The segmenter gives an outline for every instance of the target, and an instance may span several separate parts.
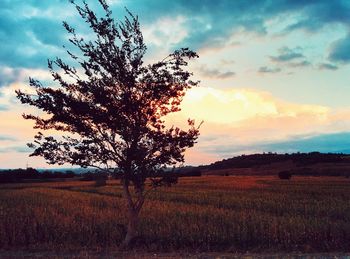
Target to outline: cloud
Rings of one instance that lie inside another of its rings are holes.
[[[203,65],[199,68],[199,72],[202,76],[211,78],[226,79],[235,76],[235,72],[231,71],[227,71],[223,72],[218,70],[219,69],[213,69],[206,67],[208,66]]]
[[[25,20],[15,20],[12,16],[16,17],[14,13],[10,15],[0,11],[0,49],[1,47],[0,56],[0,65],[15,67],[32,67],[41,66],[45,65],[45,60],[43,56],[39,50],[44,50],[38,47],[39,44],[34,41],[30,36],[28,29],[28,25]]]
[[[14,141],[17,139],[15,137],[7,135],[0,135],[0,141]]]
[[[307,29],[313,31],[318,30],[331,23],[341,24],[348,27],[350,19],[348,14],[350,9],[348,2],[339,0],[331,1],[322,0],[318,1],[302,1],[282,0],[277,2],[265,0],[255,1],[253,5],[248,1],[225,1],[219,4],[212,1],[189,1],[185,0],[173,1],[150,1],[146,3],[140,0],[123,2],[123,1],[111,1],[113,11],[116,18],[123,19],[125,12],[121,6],[125,5],[132,11],[140,16],[142,27],[146,33],[150,31],[148,39],[151,45],[175,48],[183,46],[198,50],[202,48],[224,46],[231,43],[226,41],[233,34],[239,32],[251,32],[261,35],[267,35],[267,22],[275,17],[284,17],[292,15],[295,22],[287,26],[287,30]],[[59,0],[43,1],[32,0],[22,1],[15,1],[3,0],[0,12],[0,64],[12,67],[45,67],[47,57],[61,56],[66,54],[61,47],[66,41],[66,35],[61,25],[61,20],[66,20],[84,34],[89,32],[88,28],[78,16],[73,6],[66,1]],[[100,13],[101,9],[95,1],[88,1],[90,5]],[[178,17],[183,17],[179,24]]]
[[[295,68],[300,67],[305,67],[313,65],[311,64],[312,63],[306,60],[302,60],[304,61],[296,62],[292,62],[288,63],[288,66],[291,67]]]
[[[160,46],[164,47],[171,48],[180,42],[187,36],[188,32],[184,25],[186,21],[186,18],[182,16],[175,17],[167,17],[159,19],[154,23],[144,28],[143,33],[145,38],[148,43],[155,45],[158,47]]]
[[[182,111],[173,115],[178,119],[172,121],[182,121],[178,116],[195,118],[199,120],[203,120],[207,123],[218,125],[240,126],[245,128],[247,124],[254,123],[267,123],[264,120],[268,119],[267,125],[273,121],[282,121],[289,118],[293,124],[298,118],[302,119],[304,116],[308,121],[312,115],[316,120],[322,121],[328,114],[329,108],[323,106],[315,105],[295,104],[286,102],[273,97],[271,94],[251,89],[237,89],[233,88],[224,90],[201,87],[192,89],[186,95],[182,104]],[[284,121],[283,127],[288,126]],[[256,124],[255,128],[260,126]]]
[[[205,121],[201,128],[201,135],[196,146],[192,149],[191,154],[204,153],[211,156],[212,161],[232,156],[236,154],[267,151],[286,152],[305,151],[305,152],[317,150],[326,152],[328,146],[330,151],[340,151],[345,149],[340,140],[331,147],[332,139],[330,135],[323,143],[321,139],[318,147],[316,138],[303,149],[302,146],[308,138],[340,132],[350,132],[350,108],[341,110],[319,105],[313,105],[293,103],[282,100],[268,93],[250,89],[218,89],[201,87],[192,89],[186,95],[181,107],[181,112],[175,113],[167,118],[167,124],[185,127],[186,118],[196,119],[196,122]],[[188,154],[188,164],[192,161]],[[292,142],[296,139],[300,142]]]
[[[318,134],[314,136],[293,136],[287,141],[272,143],[267,143],[261,146],[266,150],[270,148],[272,150],[280,150],[281,152],[289,150],[294,150],[293,152],[299,151],[304,152],[318,151],[323,152],[345,152],[343,151],[350,152],[350,132],[338,132],[340,133],[322,134]]]
[[[26,1],[11,1],[5,0],[1,2],[0,17],[0,65],[17,68],[21,67],[40,68],[47,66],[47,58],[52,58],[56,56],[67,57],[66,53],[62,48],[62,44],[66,42],[66,34],[62,24],[62,20],[69,18],[74,21],[75,25],[79,26],[83,22],[75,19],[77,15],[74,7],[66,1],[57,0],[43,1],[30,0]],[[73,12],[75,17],[71,18]]]
[[[283,47],[278,50],[279,54],[280,55],[274,56],[270,56],[270,59],[275,62],[286,62],[291,61],[297,59],[304,58],[304,55],[300,52],[301,48],[299,47],[297,47],[293,49],[287,47]]]
[[[66,34],[64,29],[62,27],[62,23],[58,21],[40,17],[41,18],[33,18],[29,20],[27,25],[28,27],[28,31],[32,33],[32,37],[33,35],[35,40],[41,41],[39,42],[46,45],[51,45],[54,47],[61,47],[65,42],[65,38]]]
[[[14,84],[15,83],[23,83],[28,84],[28,80],[30,76],[31,77],[44,81],[52,81],[52,77],[49,71],[48,70],[40,69],[19,68],[15,68],[4,66],[0,66],[0,89],[2,86],[2,88],[10,86]]]
[[[10,84],[14,82],[18,79],[19,75],[19,70],[17,69],[13,69],[9,67],[0,67],[0,87],[9,85]]]
[[[331,23],[336,23],[349,27],[349,4],[345,1],[301,1],[283,0],[276,2],[265,0],[255,1],[253,5],[248,1],[225,1],[219,4],[212,1],[189,1],[185,0],[173,1],[150,1],[146,3],[140,0],[123,2],[123,1],[111,1],[114,17],[122,20],[125,12],[121,5],[126,5],[131,11],[139,15],[143,31],[151,52],[155,54],[155,47],[161,47],[167,50],[182,47],[189,47],[196,50],[211,47],[223,47],[232,43],[227,40],[236,33],[251,32],[260,35],[268,34],[268,21],[276,17],[293,16],[295,22],[289,25],[288,30],[307,29],[314,28],[318,30]],[[67,35],[61,25],[61,20],[66,20],[75,27],[81,33],[87,36],[90,32],[88,27],[78,16],[73,6],[66,1],[57,0],[47,1],[30,0],[26,1],[13,1],[3,0],[0,12],[0,65],[12,67],[22,67],[41,68],[46,66],[46,59],[57,56],[67,57],[61,46],[67,42]],[[91,6],[100,13],[101,9],[95,1],[88,1]]]
[[[0,147],[0,153],[8,153],[12,152],[21,153],[31,153],[33,150],[28,147],[27,147],[23,145],[19,145],[19,146]]]
[[[7,111],[9,108],[7,105],[1,104],[0,105],[0,111]]]
[[[321,70],[333,70],[333,71],[338,69],[338,66],[330,63],[322,63],[320,64],[319,64],[318,68]]]
[[[155,23],[155,17],[159,17],[159,20],[165,17],[172,19],[180,14],[186,18],[184,25],[188,31],[187,35],[177,46],[185,46],[194,49],[209,47],[225,46],[227,43],[227,39],[233,32],[241,30],[248,31],[252,31],[258,33],[265,33],[266,31],[261,15],[250,15],[259,9],[244,1],[239,3],[229,1],[219,5],[211,1],[181,1],[151,1],[145,4],[139,1],[131,2],[128,8],[138,14],[142,14],[142,20],[145,28]],[[265,4],[262,2],[257,5]]]
[[[284,65],[288,67],[293,68],[304,67],[311,66],[311,62],[307,61],[306,58],[302,52],[301,53],[302,49],[301,47],[290,48],[286,47],[283,47],[278,49],[278,55],[274,56],[270,56],[271,61],[272,61],[281,65]]]
[[[45,84],[49,82],[49,85],[55,85],[52,82],[51,75],[48,71],[40,69],[13,68],[9,67],[0,67],[0,111],[2,114],[6,114],[11,111],[22,107],[19,101],[16,97],[15,91],[20,89],[28,93],[35,93],[35,90],[29,86],[28,78],[32,77],[39,80]],[[6,122],[2,122],[1,126],[6,128]],[[3,120],[4,115],[0,117],[0,121]],[[7,120],[12,120],[12,118],[7,118]],[[1,129],[0,132],[1,135]]]
[[[322,152],[347,153],[350,153],[350,132],[338,132],[340,133],[323,134],[319,134],[308,136],[298,135],[290,136],[288,140],[283,141],[254,143],[253,145],[223,145],[206,148],[206,152],[211,153],[218,153],[224,156],[228,157],[239,154],[259,153],[266,152],[288,153],[299,152],[311,152],[315,151]]]
[[[334,62],[343,63],[350,63],[350,34],[349,34],[344,38],[340,39],[336,41],[332,44],[331,49],[329,55],[329,60]]]
[[[342,1],[340,0],[336,1],[320,0],[318,1],[308,1],[307,3],[303,1],[294,1],[295,6],[295,11],[297,11],[299,19],[296,19],[296,21],[286,27],[284,31],[290,32],[296,30],[301,29],[305,30],[309,32],[315,32],[320,30],[329,24],[342,24],[348,27],[350,20],[349,14],[350,10],[350,5],[348,1]],[[293,1],[280,1],[286,4],[286,7],[292,7]]]
[[[235,64],[235,61],[234,60],[226,59],[222,59],[221,58],[220,63],[225,66],[226,65],[231,65]]]
[[[281,68],[270,68],[266,66],[263,66],[259,68],[258,72],[263,74],[266,73],[277,73],[282,71]]]
[[[144,4],[140,1],[136,1],[128,2],[128,7],[133,11],[139,14],[143,14],[141,19],[148,23],[154,23],[154,17],[161,17],[165,15],[169,17],[175,17],[180,14],[188,18],[188,23],[189,33],[182,43],[187,46],[196,49],[206,47],[215,47],[218,45],[225,46],[229,37],[234,33],[239,31],[252,32],[261,35],[266,35],[268,31],[267,25],[270,20],[274,18],[279,17],[284,20],[288,17],[292,17],[291,21],[284,26],[284,31],[306,30],[311,32],[315,32],[321,30],[326,26],[330,24],[340,24],[349,28],[349,15],[350,7],[347,1],[338,0],[300,1],[286,0],[274,1],[264,0],[254,1],[253,5],[250,1],[224,1],[219,4],[214,1],[207,1],[193,0],[193,1],[181,0],[177,1],[150,1]],[[119,6],[114,10],[118,12]]]

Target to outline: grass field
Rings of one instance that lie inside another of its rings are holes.
[[[178,251],[273,252],[278,251],[289,252],[293,251],[310,252],[350,252],[350,180],[342,177],[294,177],[289,181],[280,180],[275,177],[257,177],[253,176],[243,177],[206,176],[179,179],[179,184],[171,188],[159,189],[150,195],[143,208],[135,247],[144,251]],[[121,187],[117,180],[107,182],[107,186],[95,187],[93,182],[64,182],[13,184],[0,185],[0,249],[28,248],[67,249],[117,248],[125,233],[125,206],[121,194]]]

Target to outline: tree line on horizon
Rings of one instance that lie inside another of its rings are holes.
[[[278,162],[292,161],[298,166],[305,166],[317,163],[329,163],[350,162],[348,158],[350,155],[341,153],[324,153],[316,152],[302,153],[298,152],[289,154],[290,153],[281,154],[270,152],[266,153],[246,155],[245,154],[231,158],[218,161],[208,165],[202,165],[197,167],[189,166],[179,167],[172,170],[168,169],[167,176],[171,177],[201,176],[203,170],[214,170],[236,168],[246,168],[260,166]],[[103,178],[107,179],[109,177],[113,179],[119,179],[118,170],[114,173],[110,174],[97,170],[89,170],[82,173],[74,172],[73,170],[55,171],[46,170],[42,171],[30,167],[25,169],[10,169],[0,170],[0,183],[19,182],[25,179],[39,179],[43,180],[48,179],[54,179],[80,177],[86,181],[93,181],[97,179]],[[163,175],[159,175],[160,178]]]
[[[26,179],[36,180],[53,179],[57,179],[72,178],[77,176],[79,175],[70,170],[64,171],[65,172],[55,171],[55,172],[47,170],[41,172],[36,169],[29,167],[30,168],[22,169],[21,168],[15,169],[10,169],[0,170],[0,183],[15,183],[20,182]]]
[[[51,171],[47,170],[41,171],[30,167],[25,169],[17,168],[19,169],[10,169],[0,170],[0,183],[17,183],[25,181],[44,181],[51,180],[51,181],[63,179],[70,179],[77,178],[82,181],[97,181],[111,179],[120,179],[120,175],[116,172],[117,173],[107,173],[103,171],[95,170],[91,170],[84,172],[75,172],[71,170],[59,171]],[[191,169],[183,170],[176,170],[170,171],[166,174],[168,178],[172,178],[172,181],[176,182],[178,177],[195,176],[201,176],[201,172],[199,169],[195,169]],[[159,173],[158,177],[163,177],[163,175]]]

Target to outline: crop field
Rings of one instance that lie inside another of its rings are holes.
[[[280,180],[276,177],[238,176],[202,176],[204,177],[181,178],[176,186],[168,188],[161,188],[151,193],[143,207],[135,247],[144,251],[219,251],[246,252],[279,251],[290,252],[294,251],[311,252],[350,252],[350,180],[343,177],[294,177],[290,180]],[[125,205],[121,193],[121,187],[117,180],[107,181],[107,186],[95,187],[94,182],[69,181],[65,182],[8,184],[0,185],[0,249],[33,248],[61,249],[108,248],[116,248],[124,237],[126,220]]]

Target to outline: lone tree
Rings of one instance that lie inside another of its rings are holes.
[[[94,167],[104,171],[118,173],[123,187],[123,194],[127,202],[128,214],[127,234],[121,246],[128,246],[135,236],[139,213],[144,203],[146,193],[145,186],[148,177],[152,187],[173,183],[166,177],[160,178],[166,167],[173,166],[184,161],[184,150],[193,146],[199,135],[199,126],[195,126],[194,120],[187,119],[189,127],[186,131],[174,126],[166,128],[164,118],[167,114],[179,111],[179,106],[187,90],[199,84],[190,80],[192,74],[186,70],[187,60],[199,57],[196,53],[186,48],[178,49],[158,63],[143,65],[143,58],[146,50],[138,18],[128,11],[124,21],[115,21],[112,17],[112,13],[105,0],[98,0],[105,11],[103,17],[98,17],[85,2],[81,6],[72,1],[79,14],[92,30],[96,38],[92,40],[85,40],[76,33],[75,29],[63,21],[63,25],[70,35],[69,41],[76,47],[78,54],[67,50],[73,64],[67,63],[60,58],[48,61],[48,66],[53,78],[58,83],[54,86],[45,86],[38,80],[30,78],[28,83],[36,89],[36,94],[29,94],[19,90],[15,92],[22,103],[34,106],[43,111],[42,117],[24,113],[23,118],[35,120],[35,129],[44,130],[54,130],[62,133],[61,137],[47,136],[40,132],[34,137],[34,143],[27,144],[34,149],[32,156],[43,156],[49,164],[61,164],[68,163],[85,167]],[[80,66],[79,70],[74,66]]]

